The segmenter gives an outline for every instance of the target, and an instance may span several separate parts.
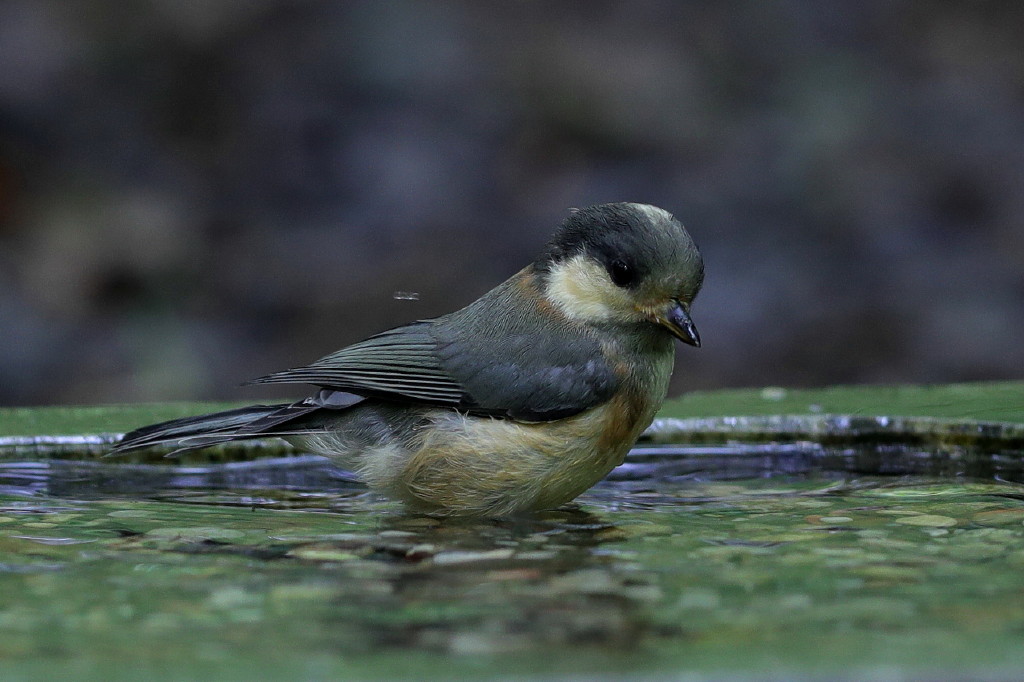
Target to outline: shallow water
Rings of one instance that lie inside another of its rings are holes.
[[[61,460],[0,462],[0,653],[5,677],[203,678],[433,677],[550,674],[619,677],[621,673],[703,677],[843,678],[1019,677],[1024,671],[1024,490],[1010,466],[971,469],[964,462],[1018,462],[1021,454],[858,447],[830,450],[806,443],[642,449],[610,480],[580,498],[577,506],[529,519],[472,522],[407,515],[313,457],[300,457],[186,467]]]

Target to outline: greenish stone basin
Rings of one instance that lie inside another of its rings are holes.
[[[622,468],[571,507],[529,519],[471,522],[407,515],[317,459],[270,442],[171,459],[160,456],[102,457],[112,435],[141,424],[223,406],[175,405],[0,410],[0,653],[5,679],[425,679],[515,677],[721,679],[1012,679],[1024,677],[1024,444],[1024,383],[928,387],[853,387],[808,391],[772,389],[692,394],[671,403]]]

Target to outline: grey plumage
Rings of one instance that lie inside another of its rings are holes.
[[[204,415],[182,418],[143,427],[127,433],[112,450],[113,455],[119,452],[173,442],[181,443],[179,450],[189,450],[241,439],[245,437],[261,437],[266,430],[296,417],[307,414],[317,408],[299,403],[295,405],[257,405]]]
[[[618,381],[601,354],[598,342],[567,326],[551,330],[549,336],[537,337],[538,313],[512,295],[508,281],[458,312],[389,330],[331,354],[307,366],[282,371],[252,380],[253,384],[302,383],[326,388],[318,396],[290,405],[260,406],[151,426],[128,433],[114,449],[120,451],[186,438],[182,451],[227,441],[311,429],[310,419],[300,420],[319,408],[334,411],[354,404],[331,404],[328,398],[335,393],[404,401],[459,409],[467,413],[538,422],[569,417],[604,401],[614,392]],[[213,440],[197,439],[204,424]]]
[[[694,346],[700,343],[687,311],[703,280],[703,263],[690,237],[668,213],[641,204],[610,204],[579,210],[567,219],[535,262],[460,311],[385,331],[307,365],[263,376],[252,383],[303,383],[321,387],[319,394],[293,404],[251,407],[144,427],[125,435],[115,452],[175,441],[183,450],[238,439],[282,435],[358,471],[370,485],[417,506],[469,513],[501,513],[554,506],[580,493],[616,465],[663,401],[674,353],[671,334]]]
[[[396,397],[424,403],[457,408],[473,414],[510,417],[527,421],[545,421],[574,415],[605,400],[616,388],[616,378],[602,356],[596,339],[580,336],[579,330],[566,325],[552,327],[549,322],[539,320],[540,313],[515,295],[515,284],[511,279],[458,312],[393,329],[341,350],[304,367],[287,370],[256,379],[253,383],[304,383],[377,397]],[[541,324],[549,328],[547,334],[539,337],[535,332]]]

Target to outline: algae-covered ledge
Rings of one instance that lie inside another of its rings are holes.
[[[829,445],[881,442],[942,446],[980,447],[985,449],[1024,448],[1024,382],[996,382],[930,386],[855,386],[808,389],[761,388],[688,393],[667,403],[640,443],[677,444],[745,442],[749,443],[806,441]],[[237,406],[241,403],[178,403],[128,405],[0,408],[0,458],[45,457],[89,458],[102,456],[119,434],[146,423]],[[292,454],[294,450],[279,440],[224,445],[201,457],[218,461]],[[108,463],[138,461],[134,457],[111,459]]]

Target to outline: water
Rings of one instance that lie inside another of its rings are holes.
[[[86,678],[434,678],[538,675],[621,676],[860,679],[1019,677],[1024,670],[1024,495],[1015,451],[975,452],[962,448],[928,450],[896,445],[831,448],[802,442],[734,446],[645,446],[610,480],[580,498],[576,506],[525,520],[463,521],[408,515],[311,456],[182,466],[49,459],[0,462],[0,653],[5,679],[61,677]]]

